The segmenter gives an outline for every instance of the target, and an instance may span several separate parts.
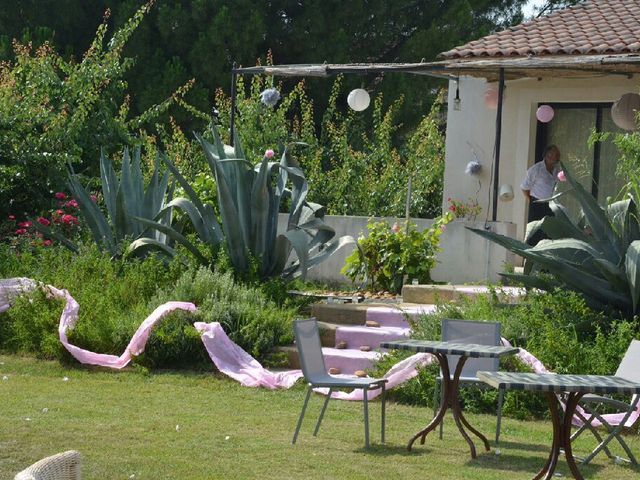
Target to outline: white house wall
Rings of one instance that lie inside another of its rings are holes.
[[[535,112],[539,103],[586,102],[613,102],[626,92],[638,92],[639,80],[637,76],[631,79],[621,76],[602,76],[582,79],[523,79],[506,82],[502,127],[502,140],[500,161],[499,184],[510,184],[514,191],[514,200],[510,202],[498,202],[497,221],[513,222],[517,228],[517,238],[523,238],[526,224],[526,203],[519,187],[527,168],[534,163],[536,132]],[[449,83],[445,175],[443,209],[448,207],[447,199],[466,200],[470,197],[474,198],[478,185],[477,179],[464,173],[467,164],[473,157],[471,145],[478,151],[483,168],[479,178],[481,185],[477,198],[483,210],[481,216],[491,218],[493,186],[491,178],[493,168],[496,110],[485,107],[484,95],[488,86],[485,80],[462,76],[459,86],[459,94],[461,101],[461,110],[457,111],[453,108],[456,89],[455,81]]]

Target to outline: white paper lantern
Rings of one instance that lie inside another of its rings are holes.
[[[611,112],[612,120],[619,128],[630,131],[637,129],[636,116],[640,107],[640,95],[633,93],[628,93],[621,96],[619,100],[612,105]]]
[[[363,89],[359,88],[351,91],[348,96],[347,101],[349,107],[355,111],[362,111],[369,107],[370,101],[370,97],[367,91]]]

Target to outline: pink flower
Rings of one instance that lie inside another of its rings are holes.
[[[64,211],[60,209],[57,209],[55,213],[59,216],[64,215]]]
[[[557,177],[560,182],[564,182],[566,181],[566,177],[564,171],[559,171],[557,175]]]
[[[63,223],[69,225],[72,223],[77,223],[77,219],[72,215],[68,214],[66,214],[61,217],[62,224]]]
[[[16,235],[25,235],[27,232],[27,230],[23,228],[21,228],[17,230],[15,232]]]
[[[92,194],[91,196],[90,194],[90,198],[92,202],[96,203],[97,201],[97,196]]]
[[[440,226],[440,231],[443,232],[446,230],[446,224],[445,226],[444,224]]]
[[[77,208],[78,208],[78,204],[76,200],[74,199],[68,200],[65,204],[66,207]]]
[[[64,193],[60,192],[56,192],[54,196],[57,200],[65,200],[67,197]]]
[[[9,221],[15,221],[15,216],[13,215],[9,215],[8,218]]]
[[[52,245],[52,240],[48,239],[47,239],[43,241],[43,246],[47,247]]]
[[[41,224],[41,225],[48,226],[50,225],[50,221],[47,219],[43,217],[39,217],[37,220],[37,222]]]
[[[401,229],[399,225],[396,223],[395,222],[391,228],[391,230],[395,233],[399,233]]]
[[[267,149],[264,154],[264,155],[266,158],[270,158],[274,157],[275,153],[274,150],[270,149]]]
[[[24,229],[29,228],[33,225],[32,224],[30,221],[27,221],[18,223],[18,224],[19,227]]]

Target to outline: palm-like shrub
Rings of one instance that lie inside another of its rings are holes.
[[[288,279],[300,276],[304,278],[308,269],[324,260],[344,245],[355,242],[352,237],[346,236],[333,240],[336,232],[324,222],[325,207],[306,201],[309,186],[301,168],[283,146],[280,161],[271,161],[274,152],[267,152],[261,162],[254,166],[245,156],[237,136],[233,147],[223,144],[216,130],[212,128],[213,144],[201,137],[196,136],[204,149],[205,157],[216,179],[219,211],[222,227],[219,223],[212,207],[202,202],[197,194],[167,157],[161,157],[189,198],[177,198],[167,204],[166,209],[176,208],[187,214],[200,240],[212,249],[224,244],[234,270],[242,277],[248,277],[255,273],[261,279],[278,276]],[[174,229],[143,220],[146,225],[153,226],[187,247],[191,251],[197,251],[196,246]],[[278,217],[285,198],[290,204],[286,228],[283,233],[278,233]],[[287,264],[293,250],[297,259]],[[198,254],[200,260],[205,261],[203,257]]]
[[[124,149],[120,178],[116,174],[112,161],[102,151],[100,161],[102,193],[107,212],[106,216],[72,170],[69,176],[68,188],[75,199],[95,242],[101,250],[108,252],[112,257],[121,254],[122,242],[126,239],[134,240],[128,248],[128,253],[141,254],[150,249],[159,250],[170,256],[174,256],[170,241],[162,231],[149,228],[142,220],[147,219],[156,219],[159,224],[167,226],[171,224],[171,209],[164,208],[167,197],[171,197],[168,187],[169,173],[160,174],[158,160],[152,175],[146,187],[141,167],[141,150],[136,146],[131,157],[128,149]]]
[[[528,237],[540,228],[549,238],[532,247],[515,239],[478,229],[471,230],[521,256],[526,260],[524,274],[502,274],[527,286],[548,290],[563,287],[582,293],[591,304],[599,308],[613,310],[630,317],[638,313],[640,296],[640,227],[636,200],[630,195],[626,199],[612,203],[605,208],[599,205],[594,197],[565,169],[565,176],[572,188],[550,200],[550,206],[555,216],[529,223],[527,230]],[[575,196],[581,206],[582,213],[578,221],[572,221],[566,210],[557,200],[559,196],[568,194]]]

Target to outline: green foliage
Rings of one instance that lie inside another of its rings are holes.
[[[375,98],[370,133],[367,125],[369,113],[343,112],[339,105],[343,100],[345,79],[339,76],[333,84],[327,107],[316,134],[313,105],[306,92],[305,83],[299,82],[273,109],[261,104],[259,93],[270,85],[263,77],[253,76],[247,94],[242,77],[238,81],[239,96],[237,103],[238,113],[236,125],[247,159],[261,158],[265,148],[273,148],[285,139],[289,142],[304,142],[308,148],[295,150],[291,155],[303,168],[309,181],[309,200],[326,206],[328,214],[392,216],[404,215],[409,177],[406,172],[421,172],[412,176],[411,215],[419,217],[432,217],[440,214],[444,165],[444,137],[441,127],[442,96],[437,98],[430,111],[421,121],[415,130],[409,131],[401,147],[396,147],[402,97],[385,108],[382,95]],[[227,129],[230,110],[229,100],[220,89],[216,96],[216,102],[221,112],[222,131]]]
[[[331,241],[335,234],[334,230],[323,222],[324,208],[320,205],[307,202],[308,185],[303,172],[297,163],[289,157],[287,148],[283,147],[280,162],[269,161],[276,153],[272,150],[265,151],[261,162],[255,166],[247,160],[237,135],[233,147],[223,144],[215,127],[212,131],[213,144],[198,135],[210,168],[216,179],[219,212],[222,222],[221,228],[210,204],[203,203],[196,192],[168,159],[163,156],[163,160],[190,199],[178,198],[168,204],[167,208],[179,208],[187,214],[195,231],[203,243],[213,250],[224,241],[226,252],[236,274],[245,279],[257,278],[264,279],[280,275],[288,279],[300,276],[303,280],[308,269],[324,260],[337,250],[353,240],[347,236]],[[190,241],[171,228],[164,228],[152,222],[145,222],[150,226],[155,227],[193,252],[197,249]],[[278,234],[278,218],[284,199],[291,201],[286,229],[283,234]],[[297,254],[297,260],[287,265],[292,250]]]
[[[440,235],[444,230],[446,225],[453,217],[449,212],[435,219],[432,225],[421,232],[418,231],[415,224],[409,223],[402,227],[396,223],[391,228],[386,222],[368,223],[368,237],[359,237],[358,246],[347,259],[341,272],[354,281],[368,281],[372,290],[382,289],[388,291],[400,293],[405,275],[410,280],[416,279],[421,283],[431,283],[430,273],[436,262],[436,255],[439,250]]]
[[[603,207],[599,205],[594,197],[565,169],[565,176],[572,189],[562,194],[573,195],[582,207],[582,217],[574,222],[561,204],[555,201],[549,203],[555,215],[529,224],[527,228],[527,237],[532,235],[540,228],[551,240],[544,240],[532,247],[522,242],[489,231],[470,229],[477,234],[495,242],[526,259],[525,274],[501,274],[505,277],[529,287],[551,290],[561,285],[583,294],[594,307],[616,311],[630,319],[640,310],[640,226],[635,198],[630,195],[625,199]],[[549,272],[541,274],[540,269]]]
[[[230,272],[222,273],[202,267],[186,271],[175,284],[158,292],[150,303],[157,305],[172,300],[193,302],[198,306],[197,319],[204,322],[220,322],[228,336],[235,342],[254,356],[260,358],[270,351],[275,346],[289,343],[293,340],[291,324],[295,311],[291,309],[278,307],[276,303],[268,299],[260,288],[242,285],[236,282]]]
[[[518,347],[524,348],[535,356],[550,370],[559,373],[602,374],[614,374],[632,338],[640,338],[640,328],[636,322],[630,321],[610,320],[601,313],[590,309],[581,295],[574,292],[559,289],[549,293],[530,293],[517,304],[500,304],[496,295],[481,296],[474,300],[468,299],[456,304],[441,304],[435,313],[421,316],[414,326],[413,338],[434,339],[440,336],[440,321],[444,318],[497,321],[502,324],[502,336]],[[438,372],[438,367],[429,367],[422,370],[417,378],[393,390],[394,398],[410,404],[432,405],[434,377]],[[503,411],[508,416],[524,419],[543,416],[548,412],[544,397],[509,391],[506,395]],[[494,413],[496,406],[496,391],[489,389],[465,388],[460,391],[465,411]],[[530,371],[527,367],[514,357],[501,359],[501,369],[508,371]],[[377,368],[377,373],[385,371],[395,360],[384,360]],[[422,388],[427,388],[427,394],[423,393]]]
[[[132,158],[125,147],[119,179],[111,161],[101,151],[100,164],[102,195],[108,215],[107,217],[97,204],[96,197],[91,195],[83,186],[78,175],[72,172],[69,176],[68,186],[73,195],[97,246],[112,256],[121,255],[124,240],[133,240],[126,252],[133,254],[141,254],[146,252],[152,247],[171,257],[175,254],[165,234],[156,230],[149,230],[144,221],[158,218],[161,225],[168,226],[171,222],[171,210],[165,210],[165,203],[169,178],[168,172],[160,174],[157,160],[151,177],[146,187],[141,165],[141,148],[135,147]],[[48,228],[40,227],[46,233]]]
[[[277,345],[287,344],[292,342],[291,323],[295,310],[289,307],[280,307],[266,296],[259,287],[246,286],[235,282],[231,274],[193,267],[185,268],[184,259],[178,258],[168,265],[154,256],[135,261],[115,260],[93,246],[82,247],[79,256],[59,246],[15,257],[7,246],[0,246],[0,278],[24,276],[68,290],[80,305],[79,320],[69,336],[71,342],[83,348],[96,352],[120,355],[143,320],[158,306],[168,301],[190,301],[198,305],[198,311],[191,315],[181,312],[173,312],[163,319],[152,332],[145,353],[135,359],[133,363],[150,368],[211,368],[211,362],[193,325],[195,321],[220,322],[231,339],[257,358],[265,356]],[[57,329],[63,302],[52,301],[40,290],[20,298],[12,308],[0,315],[0,349],[4,351],[34,353],[39,356],[67,361],[71,358],[59,342]]]
[[[49,203],[50,192],[60,190],[65,181],[67,164],[72,164],[80,172],[95,176],[98,172],[99,147],[111,152],[122,145],[135,143],[135,136],[142,127],[153,121],[173,104],[181,101],[191,84],[178,89],[169,99],[135,116],[129,117],[129,106],[124,75],[134,62],[123,56],[123,49],[151,6],[152,1],[141,8],[107,39],[108,13],[80,62],[66,60],[47,43],[34,50],[29,43],[24,45],[14,41],[14,60],[0,64],[0,199],[0,218],[5,218],[10,211],[21,217],[26,213],[36,212]]]

